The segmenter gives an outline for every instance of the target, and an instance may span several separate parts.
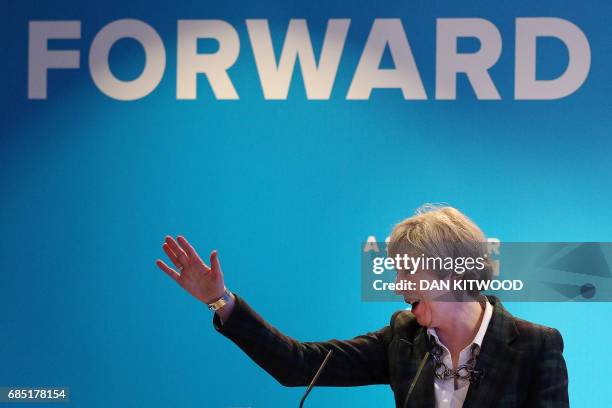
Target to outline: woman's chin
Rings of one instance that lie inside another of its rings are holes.
[[[417,304],[413,304],[413,306],[411,310],[420,326],[428,326],[430,322],[429,316],[427,312],[427,306],[420,302],[415,303]]]

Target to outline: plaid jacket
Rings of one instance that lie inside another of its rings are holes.
[[[333,349],[334,353],[318,379],[317,386],[358,386],[376,384],[389,384],[394,392],[396,407],[435,407],[434,378],[432,358],[428,359],[409,399],[406,398],[411,383],[423,358],[430,348],[431,344],[424,327],[420,326],[410,311],[399,311],[393,314],[389,326],[348,340],[333,340],[322,342],[300,342],[279,332],[261,317],[241,298],[236,295],[236,306],[229,319],[222,324],[216,314],[212,322],[216,329],[235,343],[260,366],[284,386],[307,386],[329,350]],[[567,370],[563,355],[563,339],[558,331],[513,317],[501,304],[497,298],[489,296],[494,309],[475,368],[485,371],[479,383],[470,385],[463,407],[569,407]]]

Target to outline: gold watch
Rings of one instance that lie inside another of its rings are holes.
[[[217,300],[213,302],[208,304],[209,311],[210,310],[215,311],[220,309],[226,305],[229,301],[232,294],[231,293],[226,287],[225,291],[222,297]]]

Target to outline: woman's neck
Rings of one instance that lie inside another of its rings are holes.
[[[484,306],[476,301],[471,302],[447,302],[439,304],[441,311],[438,315],[446,317],[435,327],[436,333],[444,345],[448,348],[452,355],[457,355],[465,348],[471,344],[477,333],[480,327],[484,313]]]

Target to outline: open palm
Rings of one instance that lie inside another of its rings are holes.
[[[166,263],[159,259],[156,262],[157,266],[167,274],[189,293],[196,298],[205,303],[211,303],[222,297],[225,291],[223,275],[220,265],[217,251],[212,251],[210,257],[210,267],[204,263],[195,250],[184,237],[178,236],[176,240],[170,236],[166,236],[162,248],[172,262],[176,269],[169,267]]]

